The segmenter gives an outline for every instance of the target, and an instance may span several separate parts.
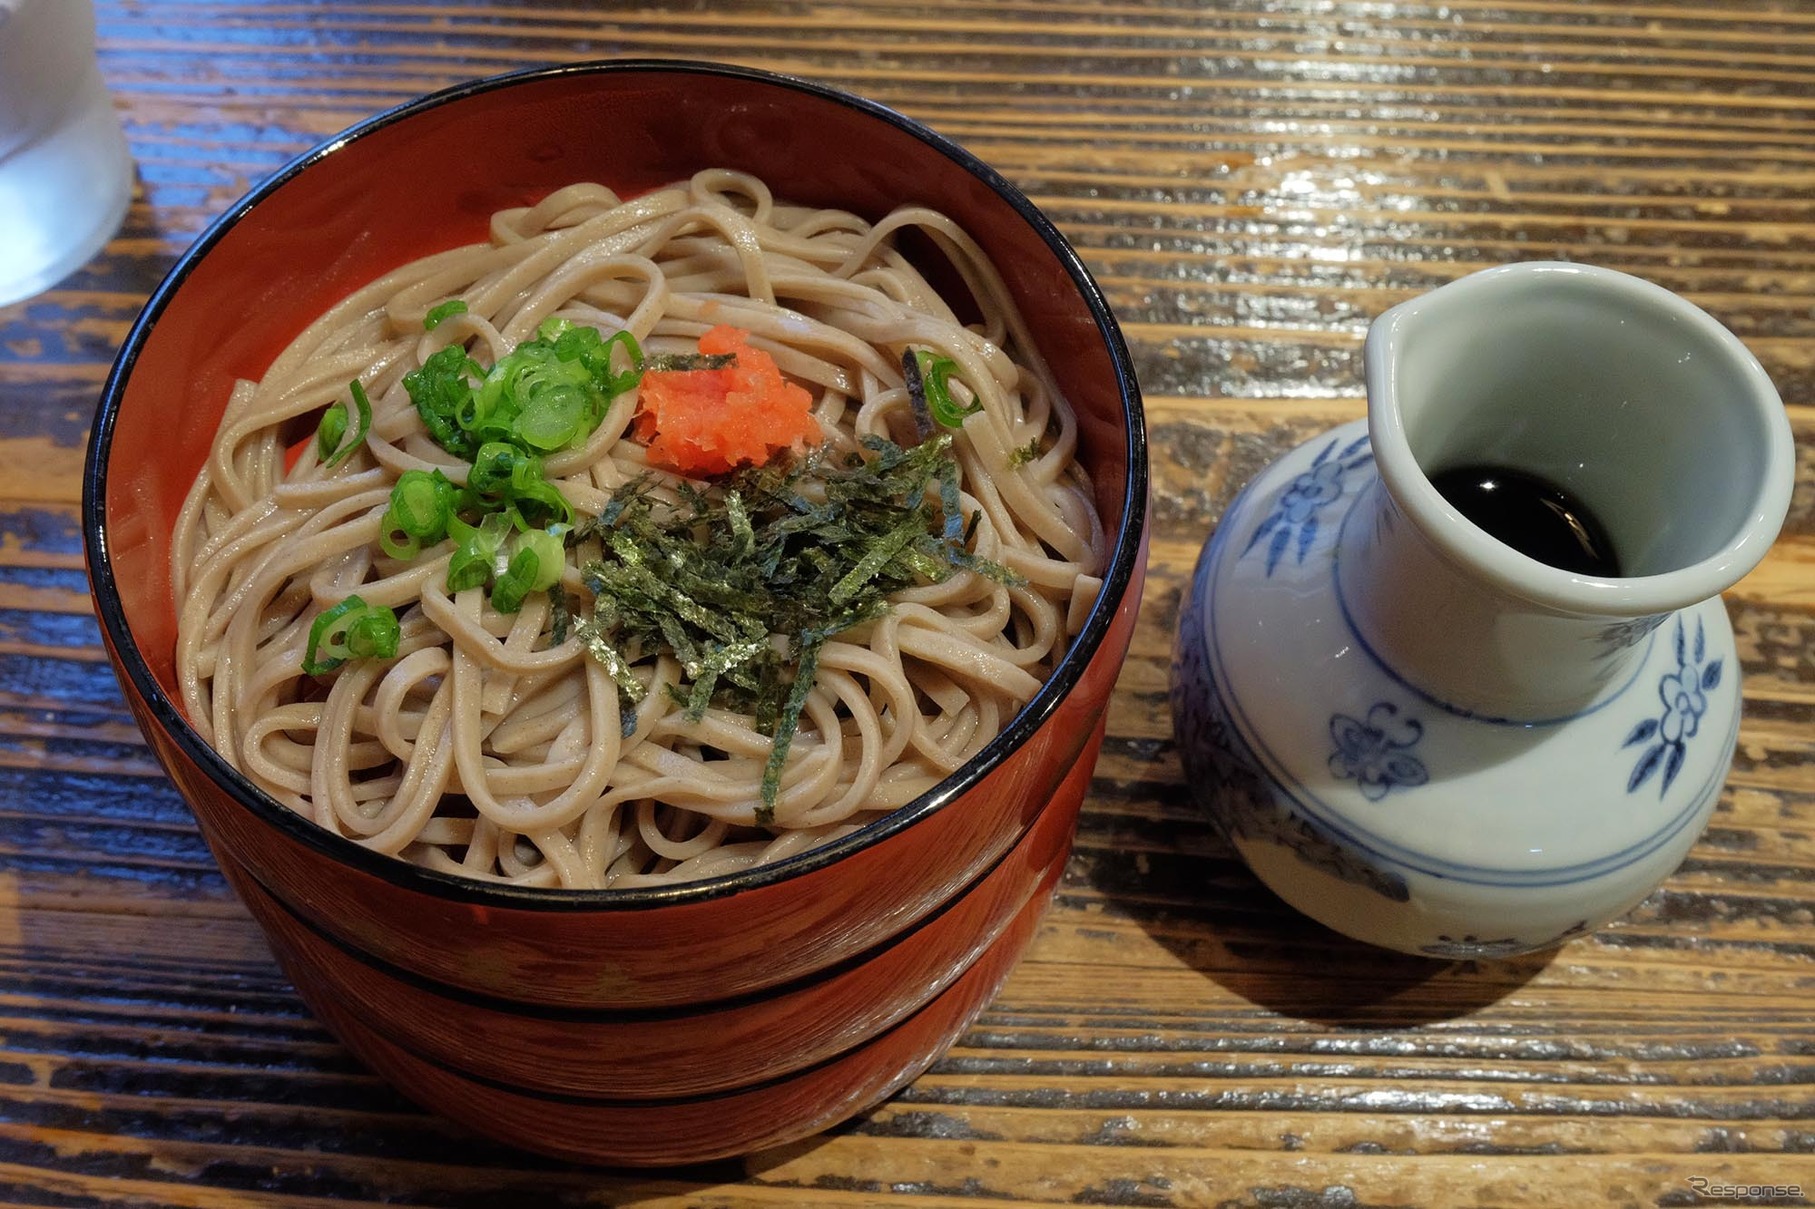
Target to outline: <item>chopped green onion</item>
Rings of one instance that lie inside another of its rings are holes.
[[[399,645],[400,626],[394,613],[388,606],[371,606],[355,593],[320,613],[311,625],[301,665],[303,672],[310,675],[322,675],[339,667],[350,658],[389,658],[395,655]]]
[[[628,330],[603,338],[596,329],[552,316],[540,325],[536,337],[520,344],[486,372],[456,344],[441,349],[403,380],[433,440],[459,457],[471,458],[479,447],[490,442],[507,442],[525,450],[554,451],[582,442],[602,420],[614,398],[635,386],[640,378],[641,350]],[[614,350],[621,350],[626,369],[614,370]]]
[[[558,385],[530,397],[516,421],[516,434],[526,446],[543,451],[559,450],[574,442],[587,418],[587,396],[580,388],[564,385]]]
[[[511,528],[511,520],[503,513],[488,513],[477,527],[469,525],[455,517],[450,520],[449,530],[459,543],[450,560],[446,581],[446,590],[452,593],[468,588],[483,586],[492,579],[498,554]]]
[[[534,556],[534,569],[530,582],[530,591],[546,591],[559,582],[565,566],[564,525],[550,529],[533,530],[520,534],[516,541],[518,556],[527,552]]]
[[[456,298],[452,298],[444,301],[431,308],[426,314],[423,322],[424,330],[432,331],[448,318],[457,315],[467,313],[468,307],[466,301]]]
[[[402,380],[432,440],[470,465],[465,488],[457,487],[440,473],[407,472],[398,478],[378,542],[391,557],[408,558],[450,534],[456,542],[445,580],[449,592],[490,585],[492,607],[508,613],[519,609],[527,593],[557,586],[565,563],[565,536],[574,519],[572,505],[543,472],[542,456],[579,446],[597,429],[615,399],[640,381],[642,354],[634,335],[624,330],[603,338],[597,329],[550,315],[535,333],[486,371],[458,345],[443,347]],[[432,309],[430,327],[466,306],[453,298]],[[507,551],[504,541],[514,529],[523,534]],[[564,635],[570,621],[564,612],[557,625]]]
[[[506,498],[510,495],[518,467],[529,461],[528,455],[513,445],[500,441],[492,441],[481,446],[473,458],[473,465],[468,477],[468,486],[482,497]]]
[[[462,407],[472,399],[472,380],[484,378],[484,370],[469,357],[462,346],[453,343],[431,355],[420,368],[405,375],[403,382],[431,438],[443,448],[459,457],[469,459],[478,446],[466,434],[456,418]]]
[[[572,524],[574,517],[572,508],[554,485],[542,482],[521,492],[506,505],[506,513],[519,531],[559,524]]]
[[[399,529],[425,543],[433,543],[445,536],[449,519],[453,516],[457,488],[439,470],[427,471],[412,469],[402,473],[392,492],[390,511]]]
[[[347,410],[342,403],[337,402],[328,406],[319,422],[316,435],[319,459],[326,463],[343,441],[348,427]]]
[[[389,658],[395,655],[400,641],[400,625],[393,611],[389,607],[373,606],[367,608],[351,621],[346,630],[346,646],[353,658]]]
[[[965,418],[984,410],[981,401],[974,399],[969,406],[960,407],[952,396],[950,383],[957,370],[956,361],[947,357],[938,357],[921,350],[916,356],[922,381],[926,406],[937,423],[949,428],[960,428]]]
[[[356,379],[348,385],[359,419],[349,440],[347,436],[348,416],[346,404],[336,401],[325,410],[319,422],[316,435],[318,455],[324,469],[330,469],[340,463],[364,442],[371,426],[372,412],[370,401],[360,383]]]
[[[421,540],[403,530],[395,523],[393,511],[387,510],[382,522],[379,537],[379,546],[388,557],[406,561],[414,559],[421,551],[422,545]]]
[[[357,413],[357,422],[350,438],[341,443],[340,436],[344,435],[346,422],[344,405],[336,403],[324,415],[323,425],[328,424],[328,416],[338,410],[340,418],[334,426],[337,430],[337,436],[331,456],[325,456],[322,464],[324,469],[330,469],[337,465],[364,443],[371,427],[372,419],[372,405],[361,384],[357,379],[349,383],[349,388]],[[318,428],[318,449],[323,441],[322,430]]]
[[[493,608],[502,613],[514,613],[520,610],[523,600],[530,590],[539,566],[536,554],[530,549],[519,549],[511,558],[504,571],[495,578],[491,591],[490,600]]]
[[[393,488],[390,503],[382,521],[379,542],[385,553],[391,557],[406,560],[414,558],[424,546],[436,543],[446,536],[449,522],[453,518],[460,493],[459,489],[438,470],[427,471],[413,469],[403,472]]]
[[[553,590],[559,583],[566,564],[565,525],[557,525],[547,529],[536,529],[521,533],[512,543],[511,554],[503,570],[494,579],[490,598],[493,608],[500,612],[509,613],[518,611],[529,592]],[[494,555],[494,570],[498,558]]]
[[[615,396],[636,386],[640,380],[642,355],[640,347],[634,336],[627,330],[619,330],[604,342],[601,363],[607,374],[606,389],[608,393]],[[628,367],[615,373],[611,372],[611,351],[615,347],[623,350]]]

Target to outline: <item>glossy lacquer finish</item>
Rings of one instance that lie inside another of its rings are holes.
[[[313,983],[298,986],[306,1001],[356,1055],[399,1088],[474,1130],[561,1158],[636,1165],[684,1164],[779,1145],[838,1123],[881,1100],[924,1070],[984,1007],[1034,933],[1051,882],[1013,920],[995,944],[928,1005],[860,1047],[792,1077],[751,1085],[719,1096],[661,1100],[622,1100],[526,1093],[520,1089],[476,1080],[410,1053]]]
[[[932,1060],[991,993],[1025,941],[1060,870],[1103,731],[1105,705],[1130,640],[1144,557],[1145,457],[1138,395],[1115,322],[1066,243],[1020,194],[967,154],[895,114],[844,95],[760,73],[694,64],[617,63],[521,75],[458,89],[367,123],[298,161],[228,212],[175,269],[128,338],[109,381],[91,450],[85,518],[104,635],[142,729],[306,1000],[352,1048],[418,1100],[526,1148],[607,1162],[666,1163],[709,1158],[808,1133],[873,1102]],[[232,379],[253,376],[315,314],[357,285],[410,258],[483,236],[489,214],[576,180],[599,179],[629,194],[716,165],[754,171],[801,202],[838,206],[875,218],[905,199],[942,209],[971,231],[1000,267],[1080,415],[1081,449],[1115,545],[1105,589],[1077,642],[1036,700],[980,756],[924,798],[841,843],[770,868],[689,887],[617,892],[512,891],[430,874],[326,834],[263,796],[203,745],[173,705],[174,618],[165,566],[172,521],[205,453]],[[787,1028],[791,1014],[816,1012],[812,1028]]]
[[[1003,932],[1026,909],[1035,912],[1063,868],[1090,764],[1081,760],[1031,827],[998,863],[914,925],[844,962],[758,993],[659,1009],[621,1007],[602,994],[584,1008],[537,1007],[379,968],[359,951],[330,940],[314,922],[287,909],[230,861],[223,867],[300,986],[332,986],[343,1009],[361,1020],[385,1020],[390,1041],[424,1061],[527,1092],[571,1093],[619,1099],[698,1099],[756,1082],[779,1079],[835,1057],[921,1010],[986,952],[1017,947]],[[711,1061],[702,1061],[702,1038],[712,1038]],[[719,1139],[729,1152],[739,1148],[727,1134]]]

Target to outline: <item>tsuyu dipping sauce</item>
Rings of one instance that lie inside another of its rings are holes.
[[[1590,576],[1610,578],[1621,576],[1620,564],[1604,526],[1577,498],[1552,482],[1525,471],[1485,464],[1468,464],[1434,474],[1430,480],[1439,493],[1473,524],[1514,550],[1559,569]]]

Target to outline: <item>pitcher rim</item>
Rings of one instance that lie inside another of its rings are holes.
[[[1419,530],[1442,553],[1515,596],[1564,613],[1589,616],[1632,617],[1667,612],[1715,596],[1734,585],[1761,562],[1774,543],[1787,514],[1794,483],[1795,445],[1784,406],[1766,371],[1740,339],[1706,311],[1660,285],[1621,271],[1572,262],[1532,260],[1483,269],[1388,309],[1371,324],[1364,345],[1369,433],[1376,465],[1384,485]],[[1599,577],[1560,569],[1520,553],[1481,530],[1438,492],[1413,454],[1396,397],[1397,346],[1404,328],[1440,292],[1449,304],[1470,293],[1500,289],[1512,281],[1552,274],[1564,276],[1606,292],[1610,301],[1665,312],[1696,330],[1724,353],[1743,382],[1742,396],[1757,412],[1765,438],[1764,458],[1745,519],[1722,546],[1697,562],[1656,574],[1627,577]]]

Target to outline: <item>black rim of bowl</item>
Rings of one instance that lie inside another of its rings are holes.
[[[262,821],[325,855],[392,884],[443,898],[522,910],[573,911],[651,908],[713,899],[806,875],[905,830],[966,793],[1014,752],[1045,722],[1094,658],[1135,575],[1145,521],[1148,473],[1142,404],[1128,349],[1104,295],[1068,241],[1019,189],[960,145],[886,106],[819,83],[759,69],[688,60],[624,59],[545,67],[482,78],[438,91],[365,119],[295,159],[244,196],[203,232],[161,282],[132,326],[105,382],[87,450],[83,481],[82,525],[89,575],[100,619],[126,675],[161,727],[187,756]],[[260,203],[296,176],[363,136],[442,105],[527,82],[569,75],[653,73],[721,75],[803,93],[868,114],[913,136],[978,179],[1014,208],[1058,259],[1083,297],[1110,356],[1122,398],[1128,471],[1119,533],[1099,596],[1075,641],[1040,690],[980,752],[931,790],[848,836],[769,865],[675,886],[585,890],[510,886],[435,871],[371,850],[315,824],[271,797],[225,761],[192,727],[149,670],[127,625],[109,557],[105,524],[105,480],[119,404],[137,357],[175,293],[210,250]]]

